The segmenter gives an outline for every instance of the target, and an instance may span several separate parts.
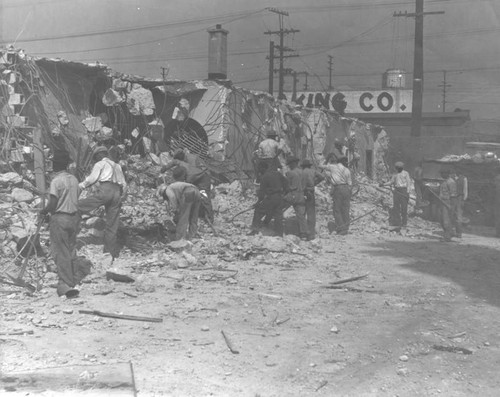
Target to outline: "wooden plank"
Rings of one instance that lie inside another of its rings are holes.
[[[72,396],[84,395],[87,396],[110,396],[125,397],[136,396],[135,383],[132,365],[130,362],[122,363],[98,365],[81,365],[47,368],[27,372],[11,373],[3,373],[0,379],[0,391],[3,390],[11,392],[21,392],[25,395],[40,392],[40,390],[52,392],[71,392]]]

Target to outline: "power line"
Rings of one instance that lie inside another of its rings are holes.
[[[244,17],[264,11],[262,8],[261,10],[255,11],[214,16],[204,18],[183,20],[169,23],[149,25],[100,31],[84,32],[69,34],[37,37],[20,39],[15,42],[33,42],[77,38],[96,36],[108,34],[126,33],[147,30],[152,30],[177,27],[217,20],[218,22],[222,19],[234,17]],[[6,44],[13,40],[4,40],[2,44]]]
[[[178,34],[165,37],[158,39],[150,40],[141,42],[115,46],[90,49],[80,50],[65,51],[51,52],[35,52],[34,55],[47,55],[64,54],[100,51],[107,50],[112,50],[116,49],[127,48],[142,45],[156,43],[163,41],[188,35],[204,31],[208,28],[204,27],[195,30]],[[223,21],[226,25],[233,22],[237,20],[249,18],[255,16],[255,14],[249,14],[251,15],[234,18],[226,21]]]

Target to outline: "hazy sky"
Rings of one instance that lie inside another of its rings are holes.
[[[310,74],[308,81],[311,90],[323,91],[328,85],[328,54],[333,56],[333,86],[345,89],[381,89],[382,72],[389,68],[397,68],[412,72],[414,18],[393,18],[394,11],[414,11],[416,1],[412,0],[176,0],[0,0],[2,45],[13,43],[34,55],[87,62],[100,61],[119,71],[153,77],[161,77],[161,67],[168,67],[170,79],[201,79],[207,76],[207,61],[208,29],[218,23],[228,30],[229,78],[245,88],[267,90],[267,57],[270,37],[262,32],[278,29],[278,16],[265,8],[275,7],[289,12],[290,16],[284,19],[286,28],[300,29],[299,33],[287,36],[286,45],[297,50],[299,57],[288,59],[286,66]],[[425,0],[425,11],[445,11],[444,15],[425,16],[424,27],[425,111],[441,111],[443,70],[447,70],[447,112],[459,107],[472,110],[472,118],[500,119],[500,0]],[[286,78],[286,88],[291,90],[291,78]],[[406,83],[411,89],[411,74]],[[299,88],[305,83],[302,77]]]

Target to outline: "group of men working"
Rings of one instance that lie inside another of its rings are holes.
[[[102,206],[105,210],[104,251],[109,253],[113,261],[119,254],[120,249],[117,243],[120,209],[127,192],[127,183],[122,169],[112,151],[101,145],[93,150],[94,165],[90,174],[80,183],[67,169],[72,160],[66,152],[57,152],[52,159],[54,175],[50,184],[49,199],[41,212],[42,217],[50,213],[50,230],[51,254],[56,264],[59,278],[57,293],[69,297],[79,295],[75,287],[81,281],[76,259],[76,239],[80,229],[81,214],[86,214]],[[260,143],[256,155],[259,186],[251,228],[251,234],[255,234],[274,220],[274,233],[279,236],[283,236],[283,213],[288,208],[293,207],[298,222],[299,236],[306,241],[316,238],[316,209],[315,186],[324,181],[330,184],[336,233],[340,235],[348,234],[350,222],[350,202],[353,182],[346,155],[342,152],[342,145],[336,140],[334,150],[326,159],[326,164],[317,166],[322,172],[313,168],[312,162],[306,159],[301,162],[296,156],[288,156],[286,163],[288,170],[284,175],[279,157],[283,152],[282,147],[277,141],[277,134],[271,131],[265,140]],[[174,214],[176,226],[175,239],[192,239],[198,237],[198,218],[203,217],[211,226],[214,218],[211,201],[211,179],[205,164],[196,156],[182,149],[174,152],[172,161],[162,168],[162,173],[172,169],[173,183],[162,183],[157,190],[158,197],[165,199]],[[441,205],[442,223],[445,241],[450,241],[453,236],[461,237],[461,228],[463,204],[468,195],[467,178],[445,169],[441,172],[444,180],[440,187],[438,198]],[[409,193],[412,183],[421,184],[421,173],[417,167],[414,183],[401,162],[395,162],[396,172],[389,181],[379,186],[391,186],[393,194],[393,208],[396,226],[407,227]],[[92,193],[80,199],[81,191],[94,186]],[[497,198],[500,205],[500,176],[496,178]],[[497,235],[500,235],[500,212],[496,224]]]
[[[337,235],[347,235],[349,227],[349,217],[352,182],[351,173],[348,167],[347,157],[341,152],[337,140],[335,150],[327,159],[327,164],[319,167],[324,171],[324,174],[314,169],[311,161],[307,159],[303,160],[299,169],[300,160],[294,156],[289,156],[285,163],[289,169],[284,175],[279,171],[282,167],[278,157],[283,154],[282,147],[277,141],[277,134],[273,131],[269,131],[266,139],[261,142],[256,152],[257,171],[259,186],[257,193],[258,201],[255,207],[251,234],[255,234],[264,226],[268,225],[274,219],[274,233],[279,236],[283,236],[283,212],[290,207],[294,209],[298,224],[299,236],[305,240],[313,240],[316,236],[316,221],[315,186],[326,179],[332,186],[331,192],[334,203],[333,213],[335,220]]]

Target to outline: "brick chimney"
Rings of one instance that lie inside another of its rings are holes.
[[[228,30],[222,29],[222,25],[217,24],[216,27],[208,30],[209,35],[208,72],[208,79],[227,79],[227,40]]]

